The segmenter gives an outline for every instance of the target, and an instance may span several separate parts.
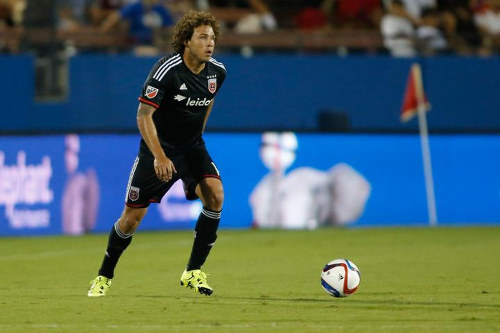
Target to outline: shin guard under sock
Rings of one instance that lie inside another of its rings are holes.
[[[120,231],[118,220],[113,226],[110,232],[106,252],[100,269],[98,274],[106,277],[112,279],[114,275],[114,270],[121,255],[131,242],[132,240],[133,233],[129,234],[126,234]]]
[[[205,262],[217,238],[217,234],[216,233],[218,228],[221,215],[221,212],[212,211],[204,207],[198,219],[195,229],[195,236],[191,254],[187,267],[187,270],[191,270],[200,269]]]

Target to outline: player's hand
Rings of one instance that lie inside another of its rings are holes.
[[[174,165],[172,161],[165,156],[159,158],[155,158],[154,163],[154,167],[157,177],[162,181],[166,182],[170,181],[175,173],[177,172]]]

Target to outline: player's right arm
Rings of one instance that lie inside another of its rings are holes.
[[[161,180],[166,182],[170,180],[176,171],[174,164],[165,154],[160,144],[158,137],[156,128],[152,117],[154,112],[156,111],[156,108],[150,105],[143,103],[139,103],[137,115],[137,122],[140,133],[154,157],[154,167],[157,177]]]

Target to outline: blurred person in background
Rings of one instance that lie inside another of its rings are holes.
[[[478,29],[474,21],[474,12],[485,5],[479,0],[437,0],[437,5],[438,9],[441,14],[441,18],[443,22],[443,30],[448,41],[450,48],[459,54],[474,54],[481,48],[481,37]]]
[[[436,9],[431,8],[427,8],[422,11],[420,20],[420,24],[416,30],[416,34],[418,39],[419,49],[420,53],[427,55],[435,55],[441,53],[447,52],[449,50],[448,43],[446,39],[443,34],[439,28],[439,14]]]
[[[392,56],[399,57],[411,57],[417,55],[415,43],[416,32],[412,22],[412,18],[406,10],[401,0],[392,0],[386,7],[386,11],[381,20],[381,31],[384,41],[384,45],[389,51]]]
[[[102,23],[101,28],[105,33],[119,27],[122,23],[125,26],[132,41],[138,45],[153,45],[153,32],[163,28],[172,26],[174,22],[171,14],[160,0],[140,0],[124,6],[118,11],[114,12]]]
[[[429,9],[436,8],[437,5],[436,0],[402,0],[405,9],[408,13],[413,19],[412,22],[418,24],[421,18],[422,14],[424,10]]]
[[[355,29],[377,29],[381,20],[382,12],[382,4],[381,0],[323,0],[321,6],[323,10],[329,17],[334,27],[341,29],[346,29],[350,30]]]
[[[476,7],[480,8],[484,7],[485,0],[403,0],[406,9],[413,19],[413,23],[417,26],[421,25],[421,16],[424,11],[430,9],[437,9],[437,27],[441,30],[448,42],[450,48],[461,54],[469,54],[474,52],[474,49],[478,48],[478,32],[473,23],[472,18],[472,8]]]
[[[213,294],[213,289],[207,284],[207,274],[200,270],[216,241],[224,198],[224,192],[218,169],[208,153],[203,137],[205,126],[214,104],[214,99],[226,78],[226,70],[223,64],[212,58],[216,42],[220,34],[219,26],[214,16],[206,12],[191,11],[181,18],[175,25],[172,44],[175,52],[160,59],[152,68],[143,86],[137,113],[137,123],[141,136],[140,149],[131,171],[126,191],[125,206],[120,217],[111,229],[106,252],[97,277],[92,281],[88,296],[93,297],[105,296],[111,284],[115,268],[122,253],[130,245],[134,233],[147,212],[151,203],[159,203],[175,182],[183,180],[186,199],[191,200],[201,199],[203,207],[195,226],[195,235],[191,253],[186,268],[181,276],[181,285],[207,296]]]
[[[238,20],[233,27],[236,32],[243,33],[258,33],[267,30],[276,30],[278,25],[274,14],[265,0],[213,0],[208,4],[212,7],[239,8],[246,8],[252,11],[251,12]]]
[[[308,1],[299,11],[295,16],[295,20],[296,26],[303,30],[323,30],[332,28],[349,30],[358,29],[378,29],[382,14],[382,4],[381,0],[317,0],[315,1]]]
[[[500,52],[500,0],[489,0],[487,3],[488,7],[480,12],[476,13],[474,19],[476,24],[480,31],[482,38],[482,45],[483,55],[489,55],[495,52]]]
[[[188,0],[170,0],[166,2],[166,5],[172,16],[174,21],[178,21],[183,15],[191,10],[198,9],[198,4],[197,6],[196,1]]]
[[[67,31],[77,31],[79,27],[89,25],[91,21],[90,14],[90,10],[93,0],[68,0],[59,3],[59,23],[58,28]]]
[[[320,0],[312,0],[304,3],[298,11],[294,16],[294,20],[295,26],[302,30],[308,31],[317,30],[327,30],[331,28],[329,20],[332,8],[329,6],[323,6],[324,3],[334,2],[327,0],[326,1]]]
[[[26,5],[26,0],[0,0],[0,30],[4,27],[20,27],[23,22],[23,13],[25,9]],[[19,50],[19,43],[10,43],[7,39],[9,38],[0,38],[0,53],[17,53]]]
[[[21,26],[23,18],[23,13],[26,7],[26,0],[0,0],[0,26]]]
[[[422,2],[419,0],[415,0],[415,3],[413,5],[407,6],[408,3],[411,3],[412,0],[405,2],[405,0],[383,0],[383,6],[386,12],[390,10],[397,11],[400,16],[404,16],[408,20],[409,20],[414,27],[418,26],[420,22],[420,12],[423,8],[423,4],[428,0],[422,0]],[[396,7],[391,5],[396,2]],[[430,0],[428,1],[434,1]]]
[[[123,5],[130,3],[130,0],[88,0],[92,2],[91,3],[89,10],[90,21],[93,26],[100,26],[108,17],[114,13],[118,12]]]
[[[335,16],[337,24],[342,28],[351,29],[378,29],[382,15],[382,5],[381,0],[337,0],[337,7]]]

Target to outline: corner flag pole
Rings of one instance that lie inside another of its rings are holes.
[[[415,81],[415,90],[417,102],[417,110],[419,125],[423,163],[426,188],[429,222],[431,226],[437,225],[437,214],[435,197],[430,149],[429,143],[427,122],[426,117],[427,106],[426,105],[425,96],[423,86],[421,69],[419,63],[414,63],[411,69],[413,78]]]

